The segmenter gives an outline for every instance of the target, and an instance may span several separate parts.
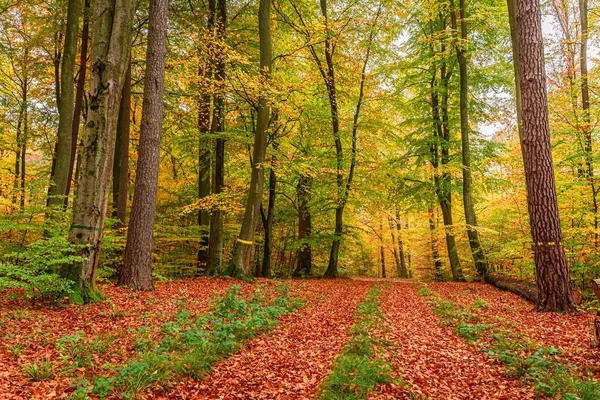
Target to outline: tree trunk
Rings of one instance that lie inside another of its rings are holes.
[[[71,299],[76,302],[89,302],[98,300],[102,297],[96,286],[97,266],[108,201],[113,163],[118,112],[131,44],[131,35],[135,3],[131,0],[96,0],[94,6],[92,44],[90,92],[90,102],[87,116],[88,120],[82,155],[81,175],[74,207],[73,223],[69,235],[69,241],[78,246],[78,255],[83,256],[83,261],[64,267],[63,275],[77,283]]]
[[[119,285],[128,286],[134,290],[150,291],[154,289],[152,274],[152,250],[154,225],[158,187],[158,178],[160,163],[160,150],[162,134],[164,85],[166,54],[166,45],[168,14],[168,0],[150,0],[146,68],[144,83],[144,96],[143,101],[135,187],[124,258],[124,264],[119,279]]]
[[[24,85],[23,98],[24,105],[23,114],[23,119],[21,143],[21,149],[20,153],[21,157],[20,168],[21,168],[20,175],[20,210],[24,211],[25,207],[26,193],[25,189],[26,171],[26,155],[27,151],[28,131],[29,127],[28,120],[28,84],[26,81]]]
[[[293,276],[298,277],[303,275],[310,276],[312,271],[312,247],[311,243],[312,225],[312,220],[309,205],[313,177],[302,175],[299,179],[297,186],[298,218],[298,240],[300,243],[297,253],[297,264]]]
[[[396,266],[397,278],[403,278],[402,264],[400,260],[399,252],[399,248],[397,246],[395,227],[393,220],[392,222],[392,217],[388,216],[388,221],[392,242],[392,252]]]
[[[405,260],[406,259],[405,254],[404,242],[402,238],[402,228],[401,224],[400,215],[398,211],[396,211],[395,220],[396,218],[397,240],[399,251],[399,256],[401,265],[401,269],[403,273],[403,277],[410,278],[410,272]]]
[[[548,108],[540,7],[539,0],[518,0],[517,22],[519,33],[519,57],[521,77],[523,132],[523,154],[525,169],[529,213],[539,294],[538,310],[549,311],[575,311],[575,304],[563,242],[555,185],[548,120]]]
[[[114,164],[113,165],[113,216],[118,219],[117,227],[122,227],[126,226],[127,201],[128,197],[129,173],[129,152],[130,132],[131,110],[131,58],[130,58],[123,87],[122,96],[120,103],[116,137]]]
[[[220,52],[216,55],[215,66],[215,75],[216,87],[215,91],[213,113],[211,125],[211,136],[216,136],[215,143],[213,166],[212,189],[213,194],[218,195],[222,192],[224,185],[225,140],[222,136],[224,129],[225,86],[226,72],[225,55],[223,51],[224,46],[220,46]],[[222,269],[224,244],[223,229],[224,212],[220,209],[215,209],[210,216],[210,223],[207,266],[209,266],[208,274],[212,275],[220,273]],[[226,0],[217,0],[217,5],[213,0],[209,0],[209,8],[213,9],[218,8],[216,24],[216,40],[224,44],[227,25]]]
[[[439,253],[436,235],[436,224],[435,220],[434,209],[430,207],[429,212],[429,220],[430,238],[432,251],[432,255],[434,266],[435,279],[439,281],[443,280],[442,269],[442,265]]]
[[[462,148],[463,200],[467,233],[474,263],[478,273],[483,279],[487,271],[487,261],[481,245],[477,228],[477,222],[473,198],[471,162],[469,132],[469,116],[468,111],[469,107],[468,98],[468,68],[466,55],[467,31],[465,0],[459,0],[460,28],[460,42],[458,37],[455,38],[457,58],[459,67],[460,95],[460,124]],[[456,37],[458,26],[454,4],[454,0],[451,0],[451,6],[452,10],[451,15],[452,27]]]
[[[592,204],[595,248],[597,248],[599,243],[599,217],[598,192],[594,178],[593,157],[593,127],[591,122],[590,105],[589,84],[587,59],[589,31],[588,24],[588,0],[579,0],[581,35],[580,63],[581,75],[581,91],[583,115],[583,126],[584,146],[586,169],[586,177],[590,185]]]
[[[274,157],[271,163],[271,167],[269,177],[269,196],[267,214],[263,220],[264,230],[264,247],[262,265],[261,273],[262,277],[269,278],[272,276],[271,259],[272,254],[273,232],[274,211],[276,198],[277,177],[274,168]]]
[[[523,135],[522,130],[522,116],[521,93],[520,71],[519,64],[519,37],[518,28],[516,20],[517,4],[517,0],[507,0],[511,41],[513,59],[515,83],[515,103],[517,119],[517,125],[520,143],[522,148],[522,139]]]
[[[486,282],[496,287],[518,295],[535,304],[537,304],[539,295],[538,294],[538,290],[535,284],[533,284],[497,274],[486,274],[485,279]]]
[[[71,130],[71,146],[70,161],[68,171],[67,185],[65,192],[67,196],[70,195],[73,178],[74,165],[77,158],[77,150],[79,135],[80,124],[86,79],[88,46],[89,38],[90,0],[85,0],[83,15],[83,22],[80,55],[80,61],[75,99],[73,122]],[[68,198],[64,198],[64,202],[65,208],[68,204]]]
[[[77,51],[80,9],[80,0],[68,0],[67,20],[61,69],[60,98],[58,110],[59,114],[58,136],[54,158],[52,180],[48,193],[48,206],[62,206],[65,202],[64,196],[68,195],[67,189],[69,176],[69,167],[71,159],[72,139],[72,130],[74,115],[74,79]]]
[[[209,1],[209,12],[206,21],[206,25],[203,31],[206,51],[204,55],[206,58],[199,68],[198,77],[198,83],[200,94],[199,98],[198,111],[199,148],[198,155],[199,174],[198,177],[198,197],[200,200],[209,196],[211,192],[211,147],[212,141],[210,136],[211,130],[211,86],[209,83],[213,78],[213,64],[210,57],[213,52],[213,34],[215,22],[216,4],[214,0]],[[198,210],[198,224],[200,228],[200,239],[197,264],[198,268],[198,276],[207,273],[209,269],[209,249],[210,213],[204,209]]]
[[[385,256],[385,252],[383,236],[384,234],[383,227],[383,223],[381,219],[380,221],[380,248],[381,264],[381,268],[382,278],[386,278],[386,273]]]
[[[264,167],[267,142],[267,132],[270,116],[270,108],[267,97],[267,87],[263,87],[259,92],[258,114],[255,135],[253,155],[253,163],[250,186],[246,204],[245,213],[239,236],[234,245],[232,261],[225,274],[237,277],[251,277],[250,255],[261,206],[264,186]],[[272,62],[272,49],[270,25],[270,14],[271,0],[261,0],[259,10],[260,63],[261,75],[261,81],[265,85],[269,84]]]

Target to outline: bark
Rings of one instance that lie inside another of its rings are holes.
[[[450,161],[449,147],[450,143],[450,136],[448,110],[448,83],[452,74],[452,68],[449,72],[445,63],[442,63],[440,70],[440,82],[438,85],[435,70],[431,82],[431,94],[432,116],[434,124],[434,140],[430,150],[432,157],[431,161],[434,171],[434,185],[436,194],[442,213],[445,230],[445,236],[447,248],[453,280],[458,281],[464,281],[456,244],[455,236],[453,230],[451,179],[447,166]],[[441,102],[439,96],[438,91],[441,92]],[[444,51],[444,45],[442,45],[442,54]]]
[[[274,213],[276,197],[277,177],[274,168],[274,157],[270,164],[272,164],[269,175],[269,197],[267,211],[267,215],[263,217],[264,237],[264,244],[262,265],[261,272],[262,277],[269,278],[272,276],[272,270],[271,261],[273,242],[273,229]]]
[[[517,21],[519,33],[519,57],[521,77],[523,132],[523,155],[526,179],[528,206],[536,267],[537,285],[539,293],[538,310],[549,311],[575,311],[575,304],[563,242],[555,185],[548,120],[548,108],[540,7],[539,0],[520,0],[518,4]]]
[[[83,257],[83,261],[66,266],[62,274],[76,283],[72,300],[76,302],[87,302],[96,301],[102,298],[96,286],[97,267],[110,189],[114,154],[118,112],[131,44],[131,34],[135,2],[131,0],[97,0],[94,5],[91,64],[90,95],[89,107],[87,115],[86,133],[81,156],[81,174],[73,214],[73,220],[68,239],[79,248],[77,254]]]
[[[396,266],[396,271],[398,279],[399,278],[403,277],[402,264],[400,260],[399,252],[399,248],[397,246],[396,238],[395,225],[391,217],[388,216],[388,222],[391,236],[392,240],[392,252]]]
[[[258,220],[264,187],[264,169],[267,141],[267,133],[270,117],[270,106],[268,102],[267,94],[271,71],[272,59],[272,48],[270,24],[270,14],[271,0],[261,0],[259,8],[260,65],[262,87],[259,92],[258,111],[253,153],[253,162],[250,186],[246,204],[245,212],[239,236],[235,243],[231,263],[225,274],[237,277],[251,277],[250,259],[256,227]]]
[[[25,206],[26,193],[25,191],[26,169],[26,155],[27,151],[28,131],[29,126],[28,121],[28,84],[27,82],[24,83],[23,98],[23,119],[21,139],[21,147],[20,154],[21,158],[20,165],[20,210],[24,212]]]
[[[385,255],[385,251],[383,237],[383,223],[381,219],[380,222],[380,248],[381,268],[382,278],[386,278],[386,272]]]
[[[134,290],[150,291],[154,289],[152,274],[152,253],[153,235],[158,187],[158,178],[160,163],[160,151],[162,135],[164,87],[168,12],[168,0],[150,0],[147,51],[143,101],[135,187],[124,258],[124,263],[119,279],[119,285],[128,286]]]
[[[485,279],[486,282],[496,287],[518,295],[535,304],[537,304],[539,296],[537,286],[534,284],[522,281],[498,274],[486,274]]]
[[[312,232],[312,220],[309,205],[313,178],[303,174],[298,181],[297,187],[298,219],[298,240],[300,244],[297,253],[297,263],[293,276],[298,277],[304,275],[309,276],[312,272],[312,246],[310,241]]]
[[[443,280],[442,269],[442,265],[439,253],[437,241],[436,236],[436,225],[434,213],[434,209],[430,208],[428,213],[429,215],[429,220],[430,238],[432,251],[432,255],[434,266],[435,279],[439,281]]]
[[[118,219],[117,227],[124,227],[126,223],[127,204],[129,180],[129,153],[131,110],[131,59],[130,59],[126,74],[122,92],[122,97],[120,102],[117,128],[113,169],[113,216]]]
[[[404,242],[402,238],[402,228],[401,224],[400,215],[398,211],[396,211],[395,219],[396,221],[397,238],[397,242],[399,250],[399,254],[401,269],[403,273],[402,277],[406,277],[406,278],[410,277],[410,273],[409,266],[407,266],[405,259],[405,249]]]
[[[465,0],[459,0],[460,28],[460,39],[455,37],[455,46],[459,68],[460,104],[460,123],[462,150],[463,200],[467,233],[474,263],[479,276],[483,278],[487,271],[487,261],[481,245],[477,228],[477,221],[473,198],[470,143],[469,130],[468,69],[466,54],[466,45],[468,38],[465,4]],[[458,26],[454,4],[454,0],[451,0],[451,14],[452,26],[455,36],[457,35]]]
[[[74,165],[77,158],[77,149],[79,138],[80,121],[81,117],[84,96],[87,68],[87,59],[89,38],[90,0],[85,0],[83,15],[83,22],[80,55],[80,60],[75,100],[73,121],[71,131],[71,153],[68,171],[67,185],[65,192],[67,196],[71,194],[71,188],[73,179]],[[65,198],[64,205],[67,206],[69,198]]]
[[[213,64],[209,57],[214,53],[213,44],[213,36],[216,7],[216,3],[212,0],[209,5],[209,11],[205,27],[203,32],[206,52],[204,62],[199,68],[198,74],[200,95],[198,107],[198,119],[199,141],[198,163],[199,167],[198,184],[198,199],[203,199],[210,195],[211,191],[211,145],[212,141],[209,134],[211,133],[211,96],[209,83],[213,78]],[[206,274],[209,268],[209,245],[210,215],[208,211],[201,208],[198,212],[198,224],[200,228],[200,241],[198,253],[198,275]]]
[[[212,189],[213,194],[218,195],[223,192],[224,182],[224,158],[225,140],[222,136],[224,129],[225,86],[226,72],[225,56],[222,45],[220,50],[215,52],[215,75],[216,85],[214,97],[214,103],[212,120],[211,125],[211,136],[215,136],[215,144],[213,164]],[[224,212],[220,209],[215,209],[210,216],[210,224],[207,265],[209,266],[208,274],[213,275],[221,272],[223,261],[223,250],[224,246],[223,227]],[[220,43],[224,43],[227,26],[226,0],[209,0],[209,8],[214,9],[217,16],[216,23],[216,41]]]
[[[519,62],[519,39],[518,28],[516,20],[517,0],[507,0],[511,41],[513,59],[515,87],[515,104],[517,119],[517,123],[519,138],[522,146],[522,139],[523,135],[522,130],[522,116],[521,93],[520,73]]]
[[[58,104],[59,117],[58,134],[57,142],[53,159],[53,173],[51,177],[51,185],[48,192],[48,206],[62,206],[65,202],[64,196],[68,196],[67,185],[69,177],[69,167],[71,159],[72,140],[72,130],[74,114],[74,79],[77,51],[80,9],[80,0],[69,0],[67,10],[67,21],[61,67],[60,100]]]

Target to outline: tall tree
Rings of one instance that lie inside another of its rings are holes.
[[[543,311],[574,311],[575,306],[568,265],[564,249],[555,184],[549,128],[545,64],[539,0],[518,0],[517,21],[519,36],[519,59],[521,80],[522,102],[523,143],[522,151],[524,161],[531,232],[533,241],[539,297],[537,308]]]
[[[78,255],[82,256],[82,261],[65,266],[63,275],[77,283],[72,299],[77,302],[90,302],[100,299],[101,295],[96,286],[97,269],[102,236],[107,209],[114,155],[118,113],[131,45],[131,35],[135,2],[131,0],[97,0],[94,5],[92,41],[90,92],[86,133],[82,152],[81,175],[73,213],[73,221],[69,234],[69,241],[78,246]]]
[[[141,123],[135,186],[124,259],[124,264],[119,277],[119,284],[127,286],[133,289],[146,291],[154,289],[152,274],[152,249],[154,225],[158,187],[158,176],[160,164],[160,152],[162,133],[164,84],[168,11],[168,0],[150,0],[148,34],[148,40]]]
[[[67,184],[65,194],[69,195],[71,192],[75,162],[77,157],[77,149],[79,137],[80,123],[83,105],[85,87],[87,71],[87,65],[89,37],[90,6],[91,0],[85,0],[83,14],[83,23],[80,50],[80,59],[75,98],[73,121],[71,131],[71,153],[68,171]],[[65,198],[65,207],[68,203],[68,198]]]
[[[270,108],[268,96],[268,86],[270,82],[272,59],[272,49],[270,16],[271,0],[260,0],[258,18],[259,22],[261,85],[259,91],[258,111],[254,142],[252,171],[250,185],[246,205],[244,217],[239,235],[234,245],[231,265],[225,273],[232,276],[241,277],[247,277],[251,275],[250,257],[264,189],[264,167],[267,143],[267,133],[270,117]]]
[[[469,100],[468,69],[466,51],[468,38],[466,12],[465,7],[465,0],[459,0],[460,30],[460,39],[458,36],[458,26],[454,1],[455,0],[451,0],[451,16],[452,26],[455,36],[455,46],[459,68],[460,106],[460,124],[462,148],[463,201],[468,238],[472,254],[476,269],[479,275],[484,278],[487,271],[487,261],[481,245],[477,228],[477,221],[473,199],[472,176],[472,169],[469,132]]]
[[[304,275],[310,275],[312,271],[312,246],[310,242],[312,231],[312,219],[309,204],[313,178],[308,175],[301,175],[296,186],[298,217],[298,240],[300,243],[297,253],[297,264],[293,275],[297,277]]]
[[[216,28],[215,43],[218,47],[213,54],[216,59],[214,76],[215,86],[210,134],[215,137],[212,167],[213,171],[211,184],[213,194],[218,195],[223,192],[225,169],[225,140],[223,136],[224,128],[226,63],[225,41],[227,26],[227,0],[209,0],[209,9],[216,10]],[[210,215],[210,226],[207,264],[209,268],[208,275],[219,273],[222,267],[224,242],[223,227],[224,211],[217,207]]]
[[[63,196],[67,195],[67,184],[69,177],[69,167],[71,159],[72,145],[72,129],[74,114],[74,75],[76,63],[81,0],[68,0],[67,20],[61,68],[60,99],[58,103],[59,115],[58,137],[54,159],[52,182],[48,192],[49,196],[48,201],[48,206],[64,205],[64,200]]]

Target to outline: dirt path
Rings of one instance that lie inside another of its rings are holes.
[[[305,285],[304,297],[308,299],[308,304],[296,314],[281,318],[279,326],[271,334],[262,336],[248,343],[246,349],[232,356],[226,361],[216,366],[212,373],[203,381],[187,380],[173,389],[168,398],[203,399],[313,399],[316,391],[331,369],[332,361],[339,352],[347,339],[347,332],[354,322],[354,312],[372,283],[347,280],[327,281],[312,280],[296,285]]]
[[[422,396],[428,399],[523,399],[534,398],[531,388],[523,387],[519,381],[505,378],[501,367],[496,366],[482,353],[459,337],[448,327],[442,327],[438,324],[439,320],[431,311],[429,306],[422,297],[417,294],[415,284],[408,283],[393,283],[383,296],[381,308],[385,315],[389,330],[388,340],[396,346],[389,354],[395,374],[406,384],[383,387],[369,397],[374,399],[417,398]]]

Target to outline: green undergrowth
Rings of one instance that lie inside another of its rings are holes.
[[[358,306],[355,316],[356,322],[350,331],[350,338],[342,352],[335,361],[333,370],[322,386],[319,398],[323,400],[348,399],[366,399],[369,392],[373,390],[377,384],[385,384],[391,382],[392,367],[383,357],[383,349],[391,345],[377,334],[384,330],[383,323],[385,317],[379,309],[380,304],[378,298],[382,293],[378,288],[372,287],[369,291],[365,300]]]
[[[133,399],[152,388],[161,386],[174,379],[187,376],[198,379],[204,378],[218,361],[238,351],[244,343],[262,333],[273,329],[278,323],[279,317],[293,312],[303,306],[303,302],[290,297],[288,284],[277,286],[275,294],[268,292],[261,285],[249,296],[242,296],[240,287],[232,284],[226,291],[224,296],[213,299],[211,307],[208,312],[198,317],[191,315],[181,304],[173,320],[164,324],[161,329],[162,338],[158,344],[149,337],[147,327],[138,330],[135,340],[137,355],[129,362],[121,366],[105,365],[101,367],[105,372],[91,381],[83,380],[74,384],[76,389],[70,398],[77,399],[86,399],[90,394],[100,398],[117,395],[121,398]],[[70,339],[65,341],[76,355],[80,352],[80,339]],[[84,357],[81,361],[84,365],[88,363],[88,359]]]
[[[441,324],[445,326],[451,326],[456,333],[474,345],[481,346],[481,350],[496,362],[504,365],[504,372],[509,378],[518,379],[532,385],[538,395],[569,400],[594,400],[600,398],[600,383],[594,381],[591,376],[587,377],[575,366],[561,363],[558,358],[562,350],[552,347],[539,347],[535,342],[512,330],[513,326],[505,322],[499,327],[483,324],[476,311],[490,307],[483,300],[479,299],[468,305],[463,305],[443,300],[440,295],[423,286],[418,292],[421,296],[425,296],[433,311],[441,320]],[[483,340],[486,333],[488,340]],[[502,321],[501,317],[496,320]]]

